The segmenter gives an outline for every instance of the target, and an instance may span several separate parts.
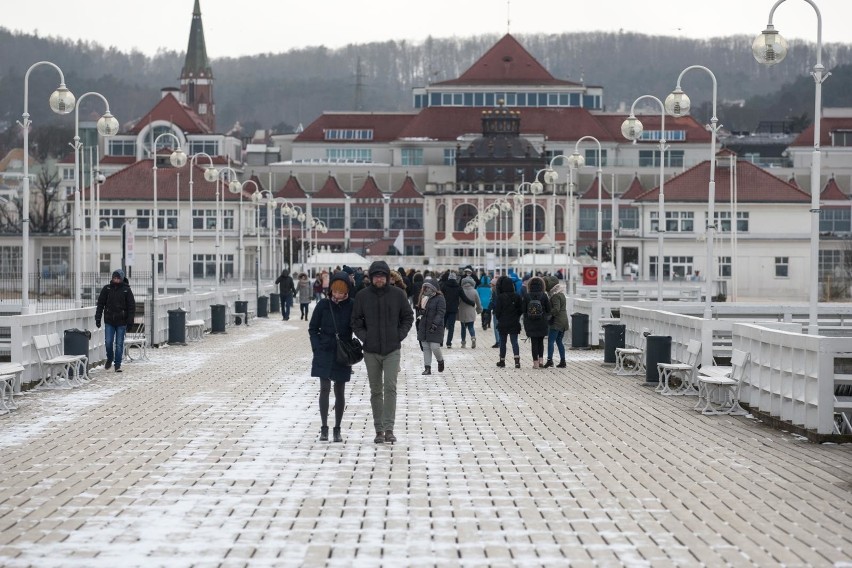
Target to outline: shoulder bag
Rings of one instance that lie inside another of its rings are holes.
[[[333,302],[329,299],[329,309],[332,317],[333,323],[335,329],[336,345],[335,359],[338,364],[344,366],[352,366],[360,362],[364,357],[362,344],[358,338],[353,336],[351,339],[342,339],[337,331],[336,322],[333,311]]]

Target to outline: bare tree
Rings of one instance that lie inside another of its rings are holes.
[[[30,189],[30,232],[35,233],[54,233],[67,230],[70,222],[70,215],[64,210],[61,193],[58,186],[60,182],[58,171],[54,168],[44,168],[39,173]],[[22,233],[23,201],[21,196],[16,196],[0,205],[0,230],[7,233]]]

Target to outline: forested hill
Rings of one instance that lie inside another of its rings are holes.
[[[274,54],[212,60],[219,131],[228,131],[238,120],[246,131],[270,127],[282,132],[300,123],[306,125],[326,110],[410,110],[412,105],[411,88],[457,77],[500,38],[497,34],[463,38],[431,39],[419,43],[392,41],[352,45],[337,49],[311,47]],[[814,57],[813,44],[792,44],[787,60],[771,69],[757,64],[751,56],[751,37],[735,36],[704,40],[604,32],[551,35],[517,35],[517,39],[556,77],[604,87],[606,110],[625,110],[638,95],[653,94],[663,98],[671,91],[682,68],[699,63],[713,70],[718,80],[720,103],[762,97],[759,105],[720,111],[720,119],[729,129],[750,130],[761,120],[813,114],[813,82],[808,76]],[[46,59],[56,63],[65,71],[67,85],[77,94],[93,90],[103,93],[110,101],[113,112],[123,123],[141,116],[157,101],[162,87],[177,86],[184,54],[165,50],[150,58],[138,52],[124,53],[95,44],[15,33],[0,27],[0,133],[14,126],[22,111],[23,77],[30,63]],[[826,106],[852,106],[848,67],[843,67],[824,84]],[[711,83],[707,74],[695,72],[684,78],[683,85],[700,113],[700,103],[710,99]],[[824,49],[825,68],[852,64],[852,44],[831,44]],[[49,92],[56,87],[56,74],[45,69],[31,74],[30,92]],[[30,111],[38,125],[54,119],[46,108],[31,98]],[[791,96],[788,90],[796,87],[812,94]]]

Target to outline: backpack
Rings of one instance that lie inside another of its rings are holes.
[[[543,316],[544,312],[543,306],[540,300],[536,298],[530,298],[528,302],[526,313],[527,317],[532,320],[538,320]]]

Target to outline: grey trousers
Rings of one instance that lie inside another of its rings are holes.
[[[433,352],[435,356],[437,361],[442,361],[443,357],[442,352],[440,347],[440,343],[422,342],[424,361],[424,366],[431,366]]]
[[[367,370],[371,394],[370,398],[375,428],[376,432],[381,431],[393,430],[395,421],[397,386],[397,379],[400,366],[401,350],[396,350],[386,355],[364,352],[364,359]]]

